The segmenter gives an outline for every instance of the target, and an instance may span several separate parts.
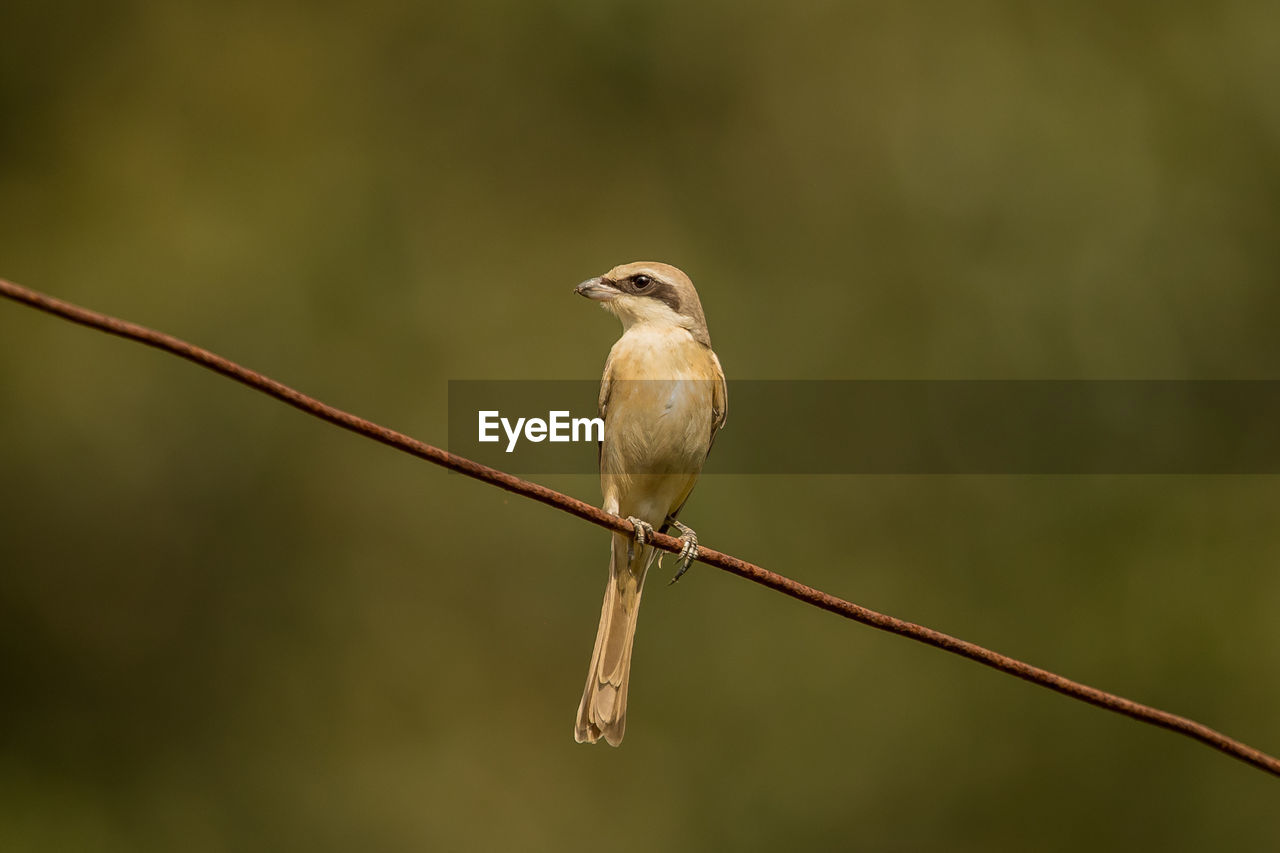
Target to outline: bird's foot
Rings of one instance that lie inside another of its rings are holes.
[[[688,570],[699,554],[698,537],[694,530],[674,519],[669,519],[668,524],[676,528],[681,534],[680,538],[683,543],[682,549],[677,556],[678,562],[678,570],[668,585],[676,583]]]
[[[654,534],[654,528],[648,523],[634,516],[630,516],[626,519],[632,524],[634,529],[632,542],[628,546],[628,564],[634,560],[636,546],[642,547],[648,543]]]

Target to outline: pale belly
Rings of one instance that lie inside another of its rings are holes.
[[[708,380],[709,358],[704,349],[693,343],[646,340],[627,341],[625,335],[612,355],[613,378],[605,418],[605,437],[601,452],[601,482],[607,510],[623,516],[635,515],[658,527],[688,497],[707,457],[712,435],[714,380]]]

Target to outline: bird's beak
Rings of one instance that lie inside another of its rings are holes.
[[[602,276],[584,281],[575,287],[575,293],[590,299],[600,301],[610,301],[620,296],[620,291],[607,279]]]

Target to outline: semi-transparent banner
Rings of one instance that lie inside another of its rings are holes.
[[[761,474],[1280,474],[1280,381],[896,381],[739,380],[728,382],[728,416],[703,470],[707,473]],[[519,474],[594,473],[599,469],[597,443],[607,420],[598,413],[599,380],[540,381],[469,380],[449,382],[449,450],[488,465]],[[610,390],[611,401],[639,400],[653,423],[695,426],[710,418],[703,411],[716,396],[709,382],[619,382]]]

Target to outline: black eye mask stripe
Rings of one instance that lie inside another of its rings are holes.
[[[671,285],[665,282],[657,281],[645,295],[657,299],[661,301],[670,307],[672,311],[678,314],[681,313],[681,305],[679,296],[675,288]]]

